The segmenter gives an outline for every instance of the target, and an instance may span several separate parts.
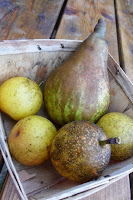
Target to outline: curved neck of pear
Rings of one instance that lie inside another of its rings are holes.
[[[106,29],[106,24],[104,20],[103,19],[99,19],[99,20],[97,24],[94,29],[94,33],[97,33],[98,34],[100,38],[105,39]]]

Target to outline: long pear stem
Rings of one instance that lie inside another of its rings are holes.
[[[106,140],[100,141],[99,142],[100,145],[113,144],[121,144],[121,141],[120,137],[115,137],[117,138],[110,138]]]

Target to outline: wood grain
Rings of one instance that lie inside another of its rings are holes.
[[[50,38],[57,19],[60,11],[64,2],[64,0],[60,0],[56,1],[57,0],[26,0],[20,1],[22,0],[8,0],[6,1],[0,0],[0,40],[13,39],[21,39],[46,38]]]
[[[130,190],[130,186],[129,177],[127,176],[123,178],[118,181],[113,183],[107,187],[93,194],[88,197],[82,198],[82,200],[131,200]]]
[[[83,0],[68,0],[64,13],[63,17],[62,19],[58,30],[56,36],[57,39],[65,39],[84,40],[93,30],[99,18],[101,17],[105,19],[107,25],[107,29],[106,38],[109,44],[109,50],[110,52],[116,60],[119,63],[118,54],[117,38],[116,31],[115,16],[114,5],[114,1],[112,0],[87,0],[89,1]]]
[[[87,198],[87,193],[88,192],[84,192],[84,194],[78,194],[73,197],[66,198],[64,199],[69,199],[73,200],[77,199],[88,200],[97,200],[95,199],[102,200],[131,200],[130,187],[129,176],[125,176],[125,177],[109,185],[103,189],[90,195]],[[3,191],[2,192],[0,198],[2,200],[20,200],[20,197],[12,181],[10,176],[8,176],[5,182]],[[36,197],[32,197],[31,199],[37,200]],[[85,196],[86,196],[86,197],[82,197]],[[126,184],[126,188],[125,186]]]
[[[4,184],[3,186],[3,190],[1,191],[0,198],[2,200],[21,200],[21,199],[17,191],[16,187],[15,187],[13,182],[9,174],[8,174]]]
[[[125,71],[128,76],[131,80],[133,83],[133,0],[115,0],[116,9],[117,17],[118,38],[119,42],[119,48],[120,62],[121,66]]]

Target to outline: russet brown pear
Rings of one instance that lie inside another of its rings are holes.
[[[105,21],[102,19],[100,19],[94,29],[94,32],[85,40],[81,44],[75,52],[55,70],[49,76],[44,87],[44,100],[47,111],[52,120],[58,124],[62,125],[75,120],[88,120],[92,122],[96,122],[101,116],[105,114],[109,105],[110,101],[110,95],[109,82],[107,68],[108,51],[108,47],[107,43],[105,39],[106,27]]]
[[[107,143],[108,144],[104,143],[109,140],[105,133],[100,127],[95,124],[88,121],[74,121],[66,124],[58,130],[57,134],[53,140],[52,142],[51,151],[51,160],[54,166],[59,173],[63,176],[73,181],[85,182],[88,181],[92,180],[100,176],[104,169],[107,167],[110,160],[111,150],[111,145]],[[102,144],[99,143],[102,142]]]

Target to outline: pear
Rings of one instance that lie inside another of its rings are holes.
[[[43,100],[43,95],[38,85],[35,81],[31,80],[26,77],[14,77],[5,81],[0,87],[0,109],[5,113],[15,120],[19,120],[25,117],[32,115],[37,114],[41,107]]]
[[[101,117],[99,121],[98,120],[97,125],[101,127],[104,131],[108,137],[120,137],[121,141],[121,144],[119,145],[113,145],[112,143],[111,148],[112,149],[111,158],[113,160],[124,160],[132,156],[133,154],[133,119],[132,119],[128,116],[122,113],[116,112],[110,112],[112,113],[108,113]]]
[[[50,158],[50,150],[53,138],[54,138],[57,132],[55,127],[53,123],[47,119],[41,116],[33,115],[35,116],[29,116],[22,119],[18,121],[12,129],[9,136],[8,143],[9,149],[12,156],[19,162],[25,165],[37,165],[41,164]]]
[[[57,134],[53,140],[51,148],[51,160],[54,166],[59,173],[63,176],[70,180],[74,181],[83,182],[90,181],[90,180],[98,178],[106,167],[107,167],[110,160],[111,151],[111,147],[110,143],[118,143],[118,138],[114,139],[108,139],[107,135],[105,133],[100,127],[93,123],[88,121],[74,121],[66,124],[57,131]]]
[[[78,120],[88,120],[92,122],[96,122],[102,115],[106,113],[108,107],[110,102],[110,95],[109,82],[107,68],[108,50],[108,46],[105,37],[106,29],[106,25],[103,19],[100,19],[95,27],[94,31],[79,47],[72,55],[57,68],[52,72],[48,78],[44,87],[44,100],[47,112],[53,121],[60,125],[63,125],[71,121]]]

